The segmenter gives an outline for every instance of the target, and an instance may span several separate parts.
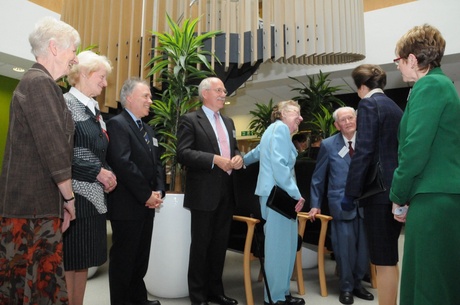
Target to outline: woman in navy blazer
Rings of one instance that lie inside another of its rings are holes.
[[[351,162],[348,174],[344,200],[342,202],[342,208],[351,203],[362,194],[367,172],[372,163],[380,160],[386,191],[359,201],[359,205],[363,207],[364,217],[364,223],[368,241],[370,261],[377,267],[377,284],[379,305],[395,305],[397,298],[399,274],[397,265],[398,261],[398,240],[402,225],[393,219],[391,203],[389,199],[389,194],[393,173],[397,165],[397,131],[402,114],[402,110],[389,98],[382,92],[386,84],[386,73],[377,65],[364,64],[355,68],[352,74],[359,95],[362,99],[359,103],[358,107],[356,143],[356,149]]]
[[[264,133],[258,146],[243,157],[245,165],[260,161],[260,167],[255,194],[260,196],[261,213],[266,222],[264,226],[265,236],[265,258],[266,278],[274,304],[306,304],[302,298],[291,297],[289,290],[291,277],[296,255],[298,230],[296,219],[288,219],[277,212],[267,207],[266,203],[271,190],[275,184],[283,189],[293,198],[297,200],[296,211],[300,211],[305,200],[301,197],[294,174],[294,167],[298,153],[290,137],[297,132],[298,126],[303,120],[300,114],[300,106],[295,101],[283,101],[274,107],[272,115],[273,122]],[[265,291],[265,305],[269,302],[267,290]]]

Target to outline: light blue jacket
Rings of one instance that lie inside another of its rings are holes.
[[[297,186],[294,169],[297,155],[297,152],[292,142],[288,126],[278,119],[267,128],[262,137],[259,145],[244,156],[244,164],[247,165],[260,161],[259,174],[255,194],[259,196],[269,196],[271,190],[275,184],[283,189],[292,197],[297,200],[302,197]]]

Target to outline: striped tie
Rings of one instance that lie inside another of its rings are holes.
[[[146,130],[144,128],[143,124],[141,120],[138,120],[136,121],[140,131],[141,131],[142,134],[147,144],[147,146],[150,142],[150,140]]]

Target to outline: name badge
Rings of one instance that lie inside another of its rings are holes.
[[[347,155],[349,150],[348,149],[345,145],[338,153],[340,157],[345,158],[343,157]]]
[[[152,138],[152,142],[155,147],[158,147],[158,140],[156,138]]]

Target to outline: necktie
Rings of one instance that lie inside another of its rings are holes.
[[[146,130],[144,129],[143,124],[141,120],[136,120],[138,126],[144,138],[146,143],[147,143],[147,146],[150,142],[150,140]]]
[[[102,131],[106,137],[109,142],[109,136],[105,128],[105,124],[101,115],[100,111],[98,107],[95,108],[96,115],[96,119],[99,123],[101,127]]]
[[[229,142],[228,144],[226,133],[220,121],[219,115],[218,113],[214,113],[217,134],[218,136],[218,141],[220,146],[221,152],[221,156],[230,159],[230,153]],[[231,170],[226,173],[231,174]]]
[[[349,154],[351,158],[352,157],[354,153],[354,150],[352,146],[352,141],[348,141],[349,147],[348,146],[349,150]]]

